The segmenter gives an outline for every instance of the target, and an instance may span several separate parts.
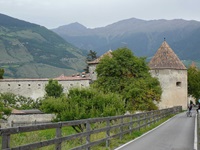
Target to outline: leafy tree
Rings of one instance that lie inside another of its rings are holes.
[[[118,94],[109,93],[105,94],[94,89],[88,88],[87,90],[86,88],[82,89],[74,88],[76,89],[70,89],[67,97],[63,96],[58,98],[49,97],[46,99],[42,101],[41,109],[45,112],[51,113],[54,112],[57,116],[57,121],[64,121],[75,120],[91,118],[98,117],[104,117],[109,116],[120,115],[124,113],[125,112],[124,107],[124,103],[122,100],[121,96],[117,95]],[[82,126],[73,126],[74,129],[78,132],[83,131],[85,127],[84,125]]]
[[[94,51],[90,50],[87,56],[87,61],[92,61],[96,59],[97,59],[97,53]]]
[[[19,110],[26,109],[34,109],[39,108],[40,104],[40,100],[39,99],[35,100],[29,97],[28,98],[20,95],[18,95],[11,93],[0,93],[0,101],[3,105],[5,107],[19,109]]]
[[[0,79],[3,79],[4,71],[4,69],[0,69]]]
[[[20,109],[18,110],[27,109],[36,109],[36,108],[38,109],[40,105],[40,101],[39,99],[35,100],[31,99],[30,97],[26,98],[26,97],[20,95],[16,95],[12,93],[0,93],[0,118],[4,117],[3,116],[3,115],[7,115],[7,116],[11,114],[12,109]]]
[[[87,55],[86,62],[92,61],[96,59],[97,59],[97,53],[94,51],[90,50],[88,54]],[[89,73],[89,67],[88,64],[84,70],[86,73]]]
[[[6,107],[13,107],[17,104],[16,103],[15,99],[16,95],[12,93],[7,92],[9,93],[0,93],[0,100],[4,105]]]
[[[47,96],[52,97],[56,97],[54,98],[60,97],[63,93],[63,88],[61,84],[59,84],[57,80],[49,79],[48,83],[45,87],[45,89]]]
[[[3,103],[0,101],[0,119],[3,119],[3,115],[7,115],[11,114],[11,109],[7,107],[5,107]]]
[[[193,65],[194,66],[190,66],[188,69],[188,94],[194,97],[195,99],[196,97],[196,100],[200,99],[200,83],[199,85],[200,81],[200,71],[197,67]]]
[[[161,93],[161,89],[159,81],[155,78],[151,77],[145,58],[139,58],[133,55],[132,51],[127,48],[120,48],[112,52],[112,57],[106,56],[102,58],[96,69],[97,75],[97,79],[92,86],[106,93],[109,92],[121,94],[126,103],[126,109],[130,111],[139,110],[148,110],[157,109],[155,102],[160,100]]]

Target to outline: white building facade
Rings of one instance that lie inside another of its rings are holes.
[[[26,97],[30,97],[34,99],[36,99],[44,96],[45,94],[45,87],[49,80],[48,78],[44,78],[42,79],[1,79],[0,82],[0,92],[3,93],[9,92],[17,95],[21,95]],[[89,87],[90,82],[90,78],[86,77],[78,76],[66,77],[68,76],[61,75],[60,77],[56,78],[53,79],[59,81],[57,82],[63,86],[63,92],[66,93],[67,93],[70,88],[75,87]]]

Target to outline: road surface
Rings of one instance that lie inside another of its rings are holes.
[[[192,117],[188,117],[186,116],[186,112],[181,113],[177,115],[159,127],[145,135],[131,142],[128,143],[130,144],[125,144],[125,145],[118,148],[115,150],[193,150],[194,146],[194,139],[195,119],[196,114],[195,110],[192,110]]]

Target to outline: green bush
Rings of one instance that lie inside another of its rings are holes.
[[[99,117],[103,117],[119,115],[123,114],[125,111],[124,107],[124,103],[120,95],[109,93],[105,94],[94,89],[90,88],[86,88],[82,89],[74,88],[75,89],[70,89],[67,98],[66,96],[62,96],[58,98],[52,97],[48,97],[46,98],[42,101],[41,110],[48,113],[54,113],[58,116],[57,117],[55,121],[64,121],[77,120],[91,118]],[[74,127],[74,129],[78,132],[83,130],[85,128],[80,126],[78,127]]]

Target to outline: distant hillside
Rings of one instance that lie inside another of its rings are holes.
[[[82,25],[78,23],[73,23],[68,25],[62,26],[51,30],[53,31],[71,43],[82,49],[93,50],[97,52],[99,56],[104,53],[110,49],[114,50],[120,47],[124,47],[125,46],[131,49],[137,56],[141,56],[152,57],[155,53],[165,38],[171,47],[179,57],[183,60],[200,60],[200,22],[194,21],[188,21],[180,19],[170,20],[154,20],[148,21],[132,18],[131,19],[123,20],[112,24],[105,27],[91,29],[87,28]]]
[[[23,21],[1,14],[0,15],[0,68],[5,68],[5,77],[20,78],[33,78],[50,77],[54,77],[58,76],[62,74],[69,75],[82,71],[85,66],[85,53],[79,49],[65,41],[59,36],[53,32],[41,26]]]

